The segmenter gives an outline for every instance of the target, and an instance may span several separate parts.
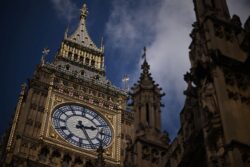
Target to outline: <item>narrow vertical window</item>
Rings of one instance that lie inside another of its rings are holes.
[[[74,61],[77,61],[78,57],[78,55],[76,54],[74,54]]]
[[[93,60],[91,60],[91,66],[94,67],[95,65],[95,61]]]
[[[85,71],[83,69],[81,72],[82,77],[85,73]]]
[[[85,61],[86,64],[89,65],[89,60],[90,62],[89,58],[86,58]]]
[[[141,109],[140,105],[138,109],[139,113],[139,119],[141,122]]]
[[[158,113],[156,105],[153,106],[154,110],[154,119],[153,117],[154,121],[154,126],[157,127],[157,125],[158,119],[157,121],[158,117],[158,114],[160,113]]]
[[[148,123],[149,125],[150,123],[150,119],[149,108],[149,104],[147,102],[146,107],[146,120]]]
[[[71,61],[72,57],[72,52],[69,52],[68,55],[68,57]]]
[[[83,63],[84,58],[82,57],[84,56],[80,56],[80,63]]]
[[[70,67],[67,63],[66,68],[67,71],[68,69],[69,71]]]

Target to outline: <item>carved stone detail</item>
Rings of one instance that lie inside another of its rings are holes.
[[[223,30],[223,26],[216,24],[214,24],[215,36],[220,37],[218,38],[223,38],[224,36]]]
[[[227,91],[229,99],[231,99],[235,101],[241,101],[241,103],[245,104],[250,105],[250,96],[246,96],[238,92],[232,91],[228,89],[227,90]]]
[[[248,89],[250,86],[250,76],[245,75],[241,73],[230,72],[229,70],[225,69],[224,70],[225,76],[225,80],[226,84],[231,86],[234,87],[232,86],[237,86],[240,90],[244,91]]]
[[[150,160],[151,156],[151,151],[149,146],[144,145],[142,148],[142,159],[145,160]]]
[[[161,158],[160,151],[157,149],[152,149],[152,160],[151,160],[153,164],[159,164],[160,158]]]
[[[55,98],[53,106],[55,106],[64,102],[64,99],[58,96],[55,96]]]

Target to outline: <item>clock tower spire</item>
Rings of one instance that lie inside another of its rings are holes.
[[[68,34],[68,27],[65,33],[64,38],[61,44],[61,46],[58,53],[56,57],[55,63],[62,66],[65,66],[65,62],[68,62],[69,65],[74,68],[82,68],[82,70],[87,72],[88,73],[94,73],[97,75],[101,76],[105,76],[104,61],[104,48],[103,46],[97,47],[97,46],[90,37],[87,30],[87,26],[86,22],[88,14],[88,9],[86,4],[85,1],[80,11],[80,16],[78,25],[76,29],[72,34]]]
[[[124,156],[121,154],[125,147],[122,143],[121,133],[124,128],[124,120],[131,121],[122,116],[128,115],[126,109],[127,93],[111,84],[111,83],[106,77],[104,67],[104,46],[97,47],[88,34],[86,26],[86,22],[88,11],[86,3],[84,3],[80,11],[79,24],[73,33],[65,32],[62,42],[53,62],[45,62],[45,56],[49,53],[49,49],[45,49],[41,60],[29,82],[27,87],[23,87],[16,109],[15,115],[4,152],[4,158],[0,157],[0,162],[2,166],[15,166],[30,167],[37,166],[52,167],[71,166],[78,167],[82,166],[87,167],[93,167],[97,165],[105,165],[111,167],[120,167]],[[132,128],[132,125],[126,125],[126,129]]]

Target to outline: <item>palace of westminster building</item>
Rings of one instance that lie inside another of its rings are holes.
[[[196,17],[191,34],[192,41],[189,47],[189,56],[191,63],[190,71],[184,75],[184,79],[187,83],[187,87],[184,93],[186,99],[180,115],[180,128],[175,138],[171,142],[166,132],[161,131],[161,98],[165,95],[160,87],[151,76],[149,64],[145,58],[142,64],[140,77],[129,93],[112,85],[105,75],[104,64],[104,46],[97,47],[89,36],[86,27],[86,20],[88,12],[85,2],[81,9],[79,25],[73,34],[65,33],[58,52],[51,63],[45,63],[46,50],[29,83],[22,85],[15,112],[9,131],[4,135],[0,149],[0,166],[7,167],[156,167],[250,167],[250,16],[243,25],[237,15],[230,16],[226,0],[193,0]]]

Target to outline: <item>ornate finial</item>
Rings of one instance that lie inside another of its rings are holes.
[[[104,53],[104,38],[102,36],[101,41],[101,49]]]
[[[65,30],[64,36],[65,40],[68,36],[68,33],[69,27],[68,25]]]
[[[86,2],[85,0],[81,9],[81,18],[87,19],[86,18],[88,13],[87,4],[86,6]]]
[[[24,82],[21,86],[21,90],[20,95],[24,95],[27,88],[27,84],[25,83]]]
[[[142,59],[146,60],[146,47],[144,47],[144,52],[142,56]]]
[[[48,54],[50,51],[47,47],[45,48],[44,48],[42,52],[41,65],[43,66],[45,63],[45,58]]]
[[[129,87],[128,89],[128,84],[129,78],[127,74],[126,73],[122,79],[123,84],[124,82],[124,90],[128,91]]]
[[[142,57],[144,60],[143,65],[142,63],[141,69],[143,69],[143,73],[148,73],[149,71],[149,64],[147,63],[146,56],[146,47],[144,47],[144,52],[142,56]]]

